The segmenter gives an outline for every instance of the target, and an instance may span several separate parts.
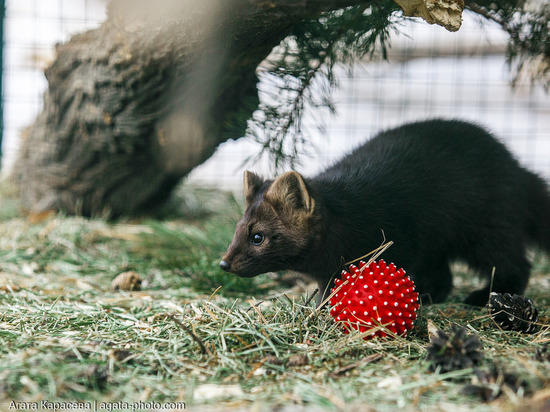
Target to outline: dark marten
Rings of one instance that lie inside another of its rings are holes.
[[[521,166],[504,146],[483,128],[467,122],[454,120],[429,120],[409,124],[382,132],[315,177],[305,178],[292,170],[273,180],[264,180],[249,171],[244,173],[245,214],[236,227],[234,238],[220,264],[221,269],[243,277],[251,277],[270,271],[292,270],[308,275],[318,283],[321,293],[319,303],[328,295],[334,275],[339,273],[343,263],[364,255],[379,246],[384,238],[395,242],[381,257],[405,269],[411,275],[424,302],[442,302],[452,289],[452,276],[448,262],[459,259],[488,280],[483,289],[473,291],[466,299],[466,303],[480,306],[487,303],[490,291],[515,294],[524,293],[530,274],[530,263],[526,255],[527,246],[536,245],[550,252],[550,191],[544,180]]]

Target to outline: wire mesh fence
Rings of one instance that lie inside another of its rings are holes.
[[[4,174],[10,170],[16,157],[24,128],[30,125],[42,107],[42,95],[47,86],[44,70],[55,58],[55,44],[69,40],[72,35],[97,26],[105,19],[105,0],[6,0],[4,59],[4,121],[3,158],[2,166]]]
[[[541,87],[520,79],[514,89],[510,85],[511,77],[505,59],[506,36],[498,26],[481,22],[466,14],[463,26],[458,33],[448,33],[443,28],[420,22],[403,24],[400,34],[392,36],[389,60],[360,61],[353,68],[343,67],[338,69],[339,87],[333,92],[336,114],[323,116],[323,124],[312,123],[315,116],[304,120],[312,146],[302,157],[298,170],[309,175],[330,163],[380,130],[406,122],[434,117],[459,118],[476,122],[488,128],[504,141],[524,164],[550,179],[550,97]],[[4,75],[5,130],[3,146],[3,171],[9,171],[16,156],[23,130],[41,110],[43,92],[47,85],[42,71],[55,57],[55,43],[68,40],[71,35],[99,25],[105,17],[106,0],[7,0],[6,6],[5,70]],[[257,144],[245,138],[222,144],[212,158],[191,173],[187,180],[199,184],[239,190],[243,171],[246,167],[269,175],[269,166],[265,160],[255,164],[242,163],[259,151]]]

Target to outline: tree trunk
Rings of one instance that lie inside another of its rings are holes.
[[[69,42],[58,46],[56,60],[45,72],[48,82],[43,111],[24,134],[21,152],[15,168],[24,207],[35,213],[53,209],[73,214],[93,215],[107,213],[114,216],[132,214],[167,197],[180,179],[210,156],[221,142],[244,135],[247,120],[258,105],[256,67],[302,19],[314,18],[324,11],[364,2],[356,0],[276,0],[225,0],[221,2],[178,0],[149,1],[120,0],[110,4],[107,20],[98,28],[73,37]]]

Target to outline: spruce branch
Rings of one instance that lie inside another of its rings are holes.
[[[296,27],[292,35],[283,41],[279,47],[266,62],[267,68],[260,74],[272,90],[264,90],[264,100],[248,125],[247,133],[250,138],[260,144],[260,152],[245,161],[256,161],[266,155],[270,158],[272,167],[276,173],[287,166],[294,167],[298,162],[298,156],[305,151],[308,138],[308,130],[301,124],[307,108],[324,109],[332,113],[335,109],[330,95],[337,82],[334,73],[334,68],[337,63],[351,63],[367,54],[374,56],[376,50],[380,50],[382,57],[386,59],[386,50],[390,31],[396,23],[391,16],[398,9],[395,3],[387,0],[374,6],[366,4],[324,14],[318,19],[304,23]],[[320,129],[323,130],[323,120],[320,115],[316,119]]]
[[[517,0],[513,1],[501,0],[492,1],[479,0],[464,2],[467,8],[486,19],[498,23],[510,37],[507,50],[507,61],[512,73],[512,86],[516,85],[520,78],[527,77],[530,82],[539,82],[548,91],[550,87],[550,3],[544,2]]]

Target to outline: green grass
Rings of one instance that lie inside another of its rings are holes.
[[[56,215],[34,225],[19,213],[14,199],[2,191],[4,199],[0,209],[0,410],[10,410],[10,402],[75,402],[185,402],[188,409],[251,410],[356,410],[359,406],[373,410],[516,410],[537,407],[550,400],[550,361],[537,361],[534,353],[550,343],[550,266],[547,257],[536,254],[532,282],[526,294],[534,299],[545,326],[534,336],[496,330],[485,311],[464,306],[459,301],[478,283],[457,268],[458,287],[448,303],[423,307],[414,330],[407,338],[365,341],[357,334],[345,335],[325,311],[316,312],[313,303],[308,303],[310,290],[287,286],[267,275],[245,280],[221,272],[216,265],[232,237],[235,222],[240,218],[241,207],[229,194],[186,188],[182,198],[161,212],[163,218],[113,222]],[[518,392],[506,387],[498,399],[488,402],[462,392],[475,373],[469,368],[444,374],[430,372],[426,357],[428,319],[446,331],[453,321],[480,335],[485,355],[481,370],[494,364],[516,375],[524,385]],[[112,292],[110,285],[116,274],[133,269],[144,279],[142,292]]]

